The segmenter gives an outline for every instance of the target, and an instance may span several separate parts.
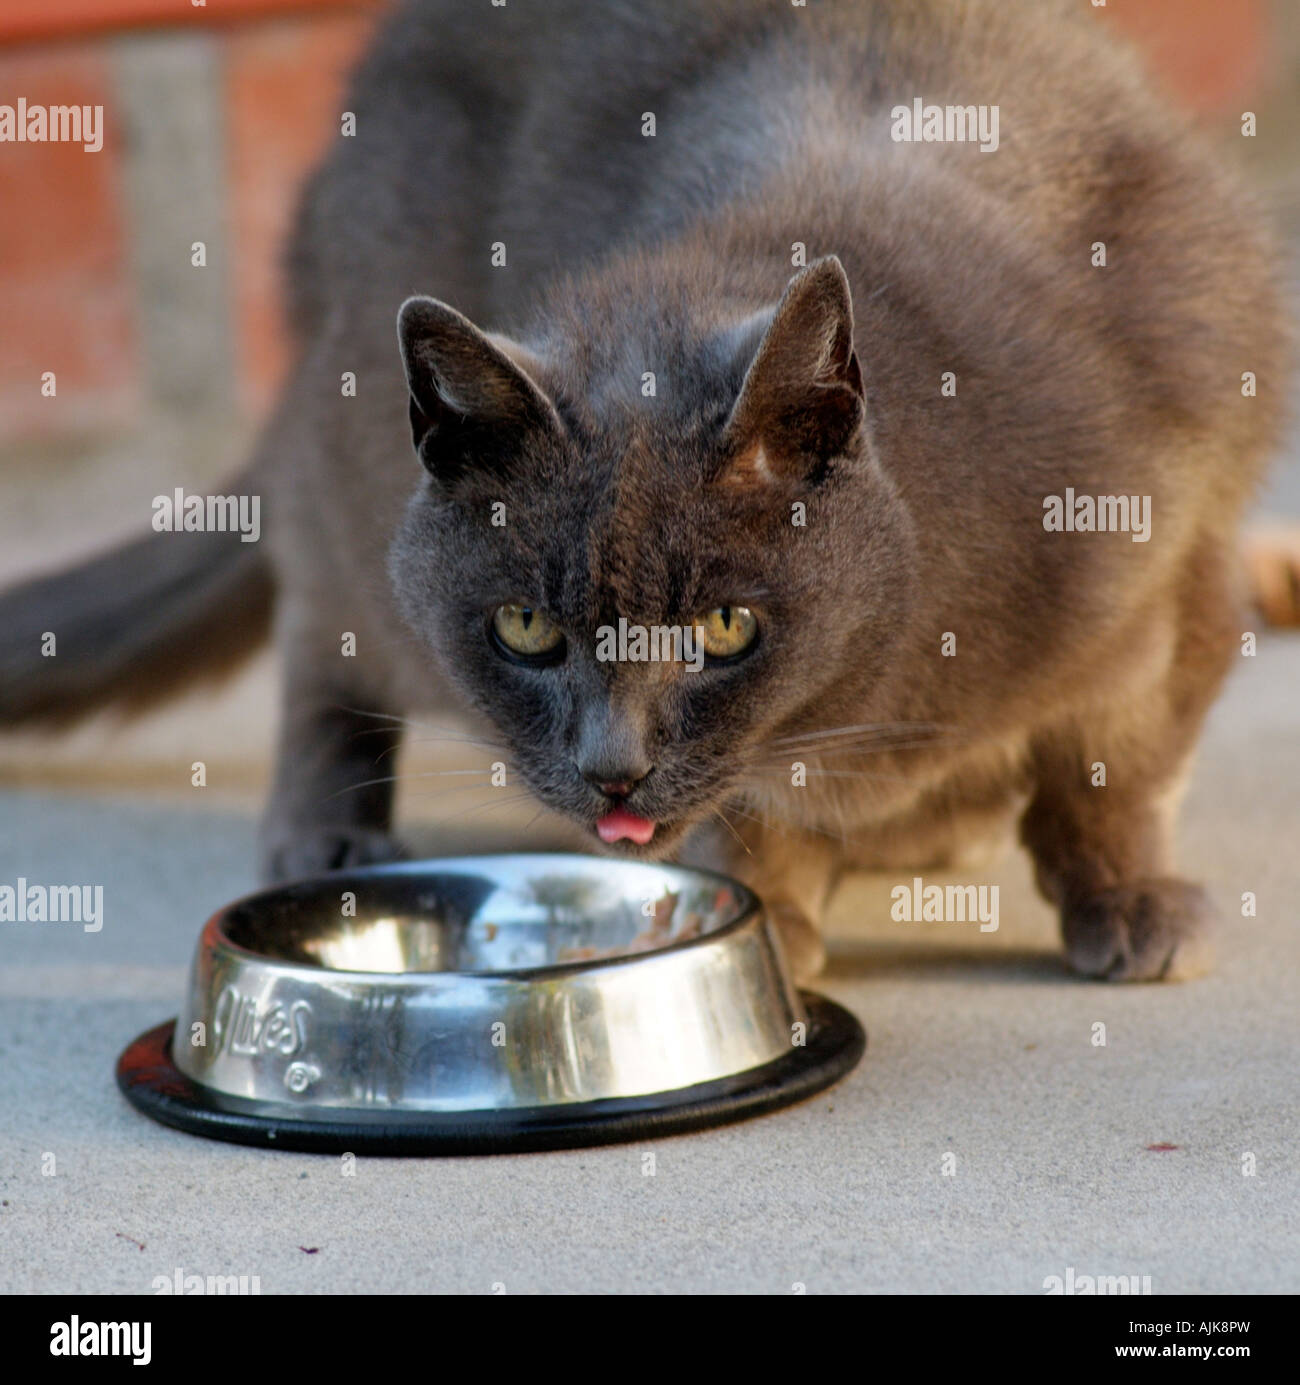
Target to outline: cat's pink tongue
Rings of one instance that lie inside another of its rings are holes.
[[[631,813],[621,807],[612,811],[596,823],[597,831],[602,841],[609,845],[626,837],[639,845],[646,845],[651,841],[656,827],[654,822]]]

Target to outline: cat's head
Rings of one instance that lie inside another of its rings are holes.
[[[796,274],[775,306],[728,322],[660,320],[619,340],[618,312],[602,324],[576,313],[560,334],[533,348],[485,334],[447,305],[422,297],[404,303],[399,319],[415,448],[427,471],[393,546],[390,571],[405,618],[511,749],[507,762],[538,799],[625,853],[661,857],[728,802],[798,819],[801,807],[792,771],[803,733],[850,718],[883,670],[908,597],[910,525],[873,451],[867,397],[854,345],[849,283],[838,260],[829,257]]]

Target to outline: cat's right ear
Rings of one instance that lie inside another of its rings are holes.
[[[410,416],[413,444],[421,461],[434,478],[450,487],[471,474],[499,477],[520,454],[530,434],[562,428],[553,404],[524,368],[535,359],[526,349],[498,336],[489,336],[449,305],[431,298],[413,297],[404,302],[398,314],[398,333],[410,396]]]
[[[866,417],[862,374],[854,348],[851,294],[848,278],[838,257],[827,255],[792,277],[779,304],[770,316],[759,315],[738,327],[739,351],[752,358],[725,429],[727,454],[719,479],[731,487],[757,489],[780,476],[794,481],[820,477],[838,455],[850,448]]]

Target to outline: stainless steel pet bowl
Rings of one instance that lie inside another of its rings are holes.
[[[707,871],[550,853],[436,860],[333,873],[245,897],[213,915],[200,936],[187,998],[178,1019],[137,1038],[118,1061],[118,1083],[132,1104],[166,1124],[218,1138],[298,1150],[458,1154],[598,1144],[697,1129],[783,1106],[822,1089],[854,1067],[866,1042],[857,1020],[829,1000],[795,990],[759,900],[739,883]]]

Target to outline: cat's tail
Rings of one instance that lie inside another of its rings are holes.
[[[269,634],[274,588],[270,565],[258,543],[242,541],[240,532],[157,532],[64,572],[38,578],[0,594],[0,724],[65,725],[106,705],[134,712],[163,701],[192,684],[228,672],[259,646]]]

